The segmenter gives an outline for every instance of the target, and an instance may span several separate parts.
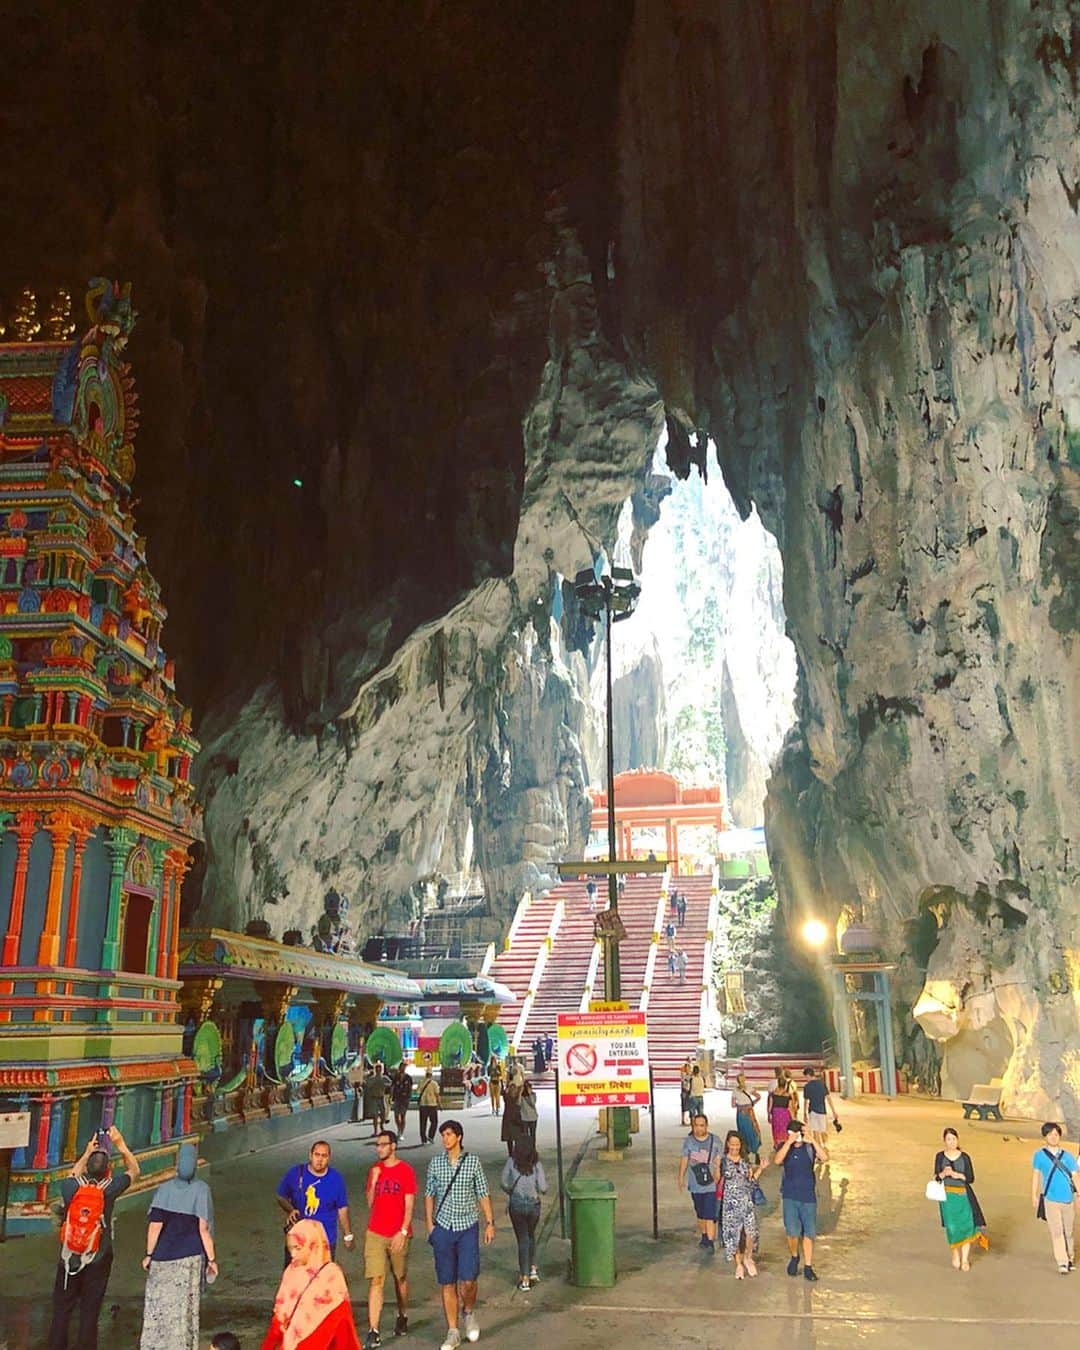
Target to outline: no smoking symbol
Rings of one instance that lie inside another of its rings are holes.
[[[566,1058],[568,1071],[576,1076],[587,1077],[595,1071],[597,1064],[597,1053],[591,1045],[584,1043],[576,1043],[569,1048]]]

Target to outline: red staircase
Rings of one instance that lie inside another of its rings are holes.
[[[666,943],[662,937],[656,961],[647,1008],[650,1060],[656,1084],[678,1083],[680,1067],[687,1057],[698,1053],[704,957],[712,883],[710,874],[672,877],[670,887],[687,897],[686,923],[677,931],[675,946],[685,951],[688,961],[685,983],[679,984],[678,975],[669,974]]]
[[[622,998],[628,1003],[631,1010],[638,1010],[643,989],[647,960],[653,937],[656,913],[662,885],[662,875],[653,875],[642,877],[628,876],[623,896],[619,903],[620,916],[627,930],[627,936],[619,947]]]
[[[512,1036],[528,987],[540,946],[547,934],[557,900],[556,891],[530,901],[512,938],[511,947],[497,956],[488,973],[490,978],[509,987],[518,1001],[507,1008],[501,1020],[508,1036]]]
[[[555,1039],[558,1012],[577,1012],[582,998],[594,945],[594,914],[589,912],[582,882],[563,882],[550,896],[550,900],[565,900],[564,915],[542,975],[519,1048],[526,1059],[530,1059],[532,1043],[538,1035]],[[598,907],[607,907],[605,898],[598,901]]]

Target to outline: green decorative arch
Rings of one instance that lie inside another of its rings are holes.
[[[346,1067],[349,1058],[348,1031],[347,1024],[339,1021],[334,1027],[330,1043],[329,1063],[334,1070],[340,1072]]]
[[[221,1067],[222,1043],[219,1030],[213,1021],[207,1020],[197,1030],[193,1042],[192,1055],[201,1074],[207,1074]]]
[[[456,1022],[449,1025],[441,1035],[439,1043],[439,1053],[440,1065],[445,1068],[462,1067],[468,1062],[473,1051],[472,1037],[467,1027],[461,1023]]]
[[[489,1056],[493,1055],[505,1060],[509,1051],[509,1038],[505,1028],[496,1023],[487,1027]]]
[[[404,1057],[402,1046],[398,1035],[391,1027],[379,1026],[368,1036],[365,1047],[365,1053],[370,1062],[381,1061],[387,1068],[396,1066]]]
[[[290,1071],[297,1038],[295,1028],[290,1021],[284,1020],[279,1028],[274,1044],[274,1066],[276,1074],[280,1077],[285,1075]]]

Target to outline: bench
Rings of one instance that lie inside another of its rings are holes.
[[[1002,1079],[996,1078],[988,1084],[976,1084],[972,1087],[968,1100],[961,1103],[964,1113],[964,1119],[969,1119],[976,1114],[980,1120],[995,1119],[999,1121],[1003,1119],[1000,1107],[1002,1091]]]

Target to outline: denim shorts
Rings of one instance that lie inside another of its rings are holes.
[[[453,1231],[436,1224],[429,1238],[434,1253],[436,1280],[441,1287],[459,1283],[478,1280],[480,1264],[479,1222],[464,1230]]]
[[[801,1236],[812,1239],[816,1237],[816,1202],[803,1202],[783,1197],[782,1204],[784,1229],[787,1236],[797,1238]]]
[[[717,1217],[717,1198],[714,1189],[706,1192],[696,1193],[691,1193],[697,1219],[715,1222]]]

